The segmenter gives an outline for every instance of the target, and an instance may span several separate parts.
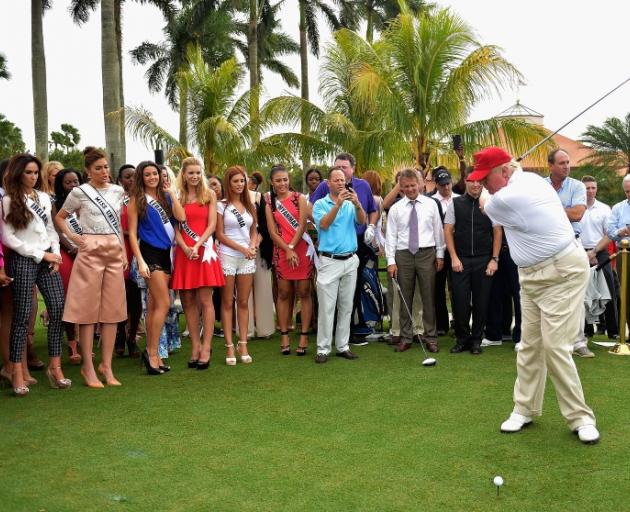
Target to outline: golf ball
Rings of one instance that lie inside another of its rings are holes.
[[[493,481],[495,486],[502,486],[504,482],[503,478],[500,476],[495,476]]]

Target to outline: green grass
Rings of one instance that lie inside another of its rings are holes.
[[[40,380],[26,399],[14,399],[6,388],[0,393],[0,510],[7,511],[344,511],[349,510],[404,511],[412,510],[467,511],[565,511],[575,506],[582,510],[625,510],[630,479],[627,468],[630,452],[625,436],[628,426],[629,359],[610,355],[597,347],[595,360],[577,360],[587,399],[598,418],[603,440],[596,446],[582,446],[568,430],[559,414],[552,385],[548,385],[543,416],[521,434],[501,435],[497,429],[512,409],[511,395],[515,372],[513,344],[486,349],[481,357],[447,354],[453,340],[444,339],[436,368],[421,367],[422,354],[418,346],[400,355],[382,343],[356,348],[357,362],[333,358],[325,366],[313,363],[314,339],[308,357],[280,356],[278,339],[251,341],[250,348],[255,364],[226,367],[221,339],[217,338],[211,368],[204,372],[185,369],[189,343],[169,361],[174,370],[162,377],[145,376],[137,360],[117,359],[114,368],[124,387],[93,390],[83,387],[77,367],[64,366],[74,385],[68,392],[49,389],[40,373],[35,374]],[[506,481],[498,498],[490,480],[499,473]],[[42,329],[37,330],[39,353],[44,354]]]

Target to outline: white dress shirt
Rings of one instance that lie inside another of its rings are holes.
[[[484,210],[493,222],[503,226],[509,244],[511,257],[519,267],[528,267],[539,263],[559,253],[575,240],[573,229],[558,195],[551,185],[535,173],[516,170],[506,186],[490,197],[486,203]]]
[[[444,258],[445,243],[442,224],[437,203],[431,198],[419,194],[416,199],[416,213],[418,217],[418,236],[419,248],[436,247],[436,258]],[[385,250],[388,265],[395,264],[395,251],[408,249],[409,235],[409,219],[412,208],[410,199],[405,196],[391,207],[387,219],[387,224]]]
[[[42,220],[32,211],[32,218],[24,229],[17,229],[12,225],[6,221],[6,216],[10,210],[11,199],[7,194],[2,198],[3,216],[4,224],[2,232],[2,240],[5,245],[22,256],[34,259],[38,264],[42,260],[46,250],[51,249],[53,253],[60,255],[59,239],[53,223],[51,212],[51,204],[50,197],[43,192],[35,191],[38,197],[37,201],[44,211],[47,219],[47,223],[45,227]]]
[[[588,206],[581,220],[581,226],[582,230],[580,236],[581,244],[587,249],[593,249],[597,244],[607,233],[608,222],[611,214],[611,210],[609,206],[595,199],[592,206]]]

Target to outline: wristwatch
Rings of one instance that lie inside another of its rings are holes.
[[[492,260],[494,260],[497,264],[499,261],[499,257],[497,256],[492,256]]]
[[[288,248],[291,250],[294,250],[294,245],[292,244],[288,244]]]

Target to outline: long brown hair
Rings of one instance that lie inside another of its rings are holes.
[[[254,205],[250,199],[249,190],[247,186],[247,176],[245,168],[237,165],[238,166],[232,166],[227,169],[224,174],[224,201],[229,204],[238,199],[242,203],[253,218],[256,219],[256,211]],[[238,197],[232,192],[230,182],[233,177],[238,174],[242,175],[245,181],[244,191]]]
[[[39,189],[42,179],[41,173],[42,167],[42,163],[36,156],[25,153],[15,155],[10,159],[4,179],[4,184],[5,192],[11,199],[9,211],[6,214],[5,221],[10,224],[16,229],[25,229],[33,217],[31,210],[27,207],[24,195],[22,183],[22,175],[25,171],[27,165],[32,162],[35,162],[40,173],[34,188]]]
[[[166,194],[163,189],[163,184],[160,167],[155,162],[149,161],[142,161],[136,168],[135,180],[133,189],[130,192],[130,196],[134,197],[138,214],[138,218],[142,219],[146,216],[147,208],[147,201],[145,195],[146,193],[144,185],[144,170],[148,167],[153,167],[157,170],[159,179],[157,189],[157,200],[170,218],[172,215],[172,210],[166,198]]]

